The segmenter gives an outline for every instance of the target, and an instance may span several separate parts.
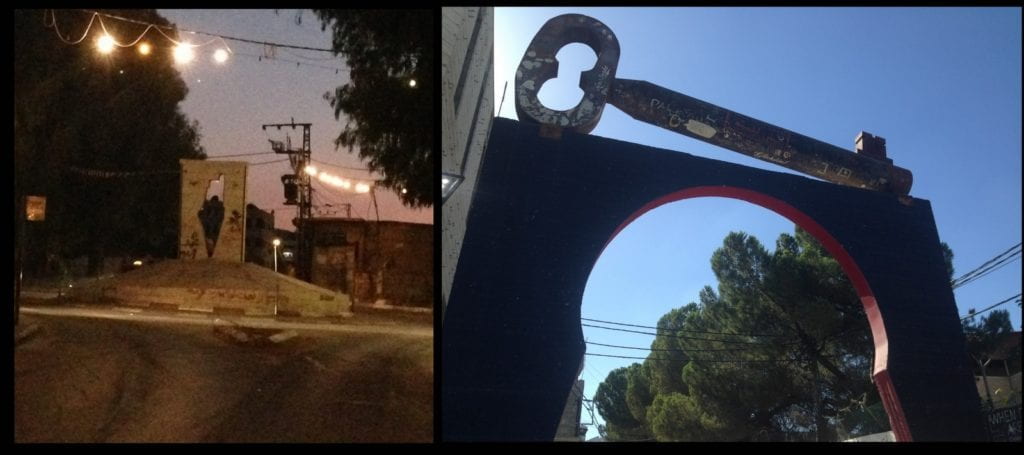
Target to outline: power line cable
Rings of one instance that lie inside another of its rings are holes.
[[[335,60],[336,62],[340,58],[335,56],[327,57],[321,57],[323,58],[305,56],[295,52],[293,52],[285,48],[285,52],[296,57],[307,60],[316,61],[322,61]]]
[[[956,289],[979,279],[1009,264],[1018,259],[1020,259],[1021,252],[1019,249],[1018,251],[1000,261],[993,264],[988,268],[969,278],[954,285],[952,289]]]
[[[207,159],[209,160],[223,158],[243,157],[250,156],[267,155],[271,154],[275,154],[275,152],[256,152],[254,153],[238,154],[228,155],[208,156]]]
[[[961,318],[961,321],[971,318],[980,314],[986,312],[999,306],[1009,302],[1014,299],[1018,299],[1023,294],[1019,293],[1016,295],[1011,297],[997,303],[980,311],[975,312]]]
[[[968,272],[953,280],[953,284],[956,285],[961,282],[969,278],[973,275],[977,273],[982,269],[996,261],[1015,250],[1019,250],[1022,244],[1023,243],[1018,243],[1005,251],[996,256],[969,272]]]
[[[762,337],[785,337],[788,335],[782,335],[742,333],[717,332],[709,331],[702,331],[673,328],[661,328],[653,326],[647,326],[592,319],[582,317],[579,319],[586,321],[617,325],[633,327],[654,329],[658,331],[669,332],[675,333],[678,332],[730,335],[739,336]]]
[[[357,170],[361,171],[374,172],[367,168],[361,168],[345,166],[325,162],[314,159],[311,159],[312,162],[317,163],[328,166],[344,169]]]
[[[276,160],[263,162],[255,163],[250,163],[247,165],[252,166],[256,166],[270,164],[278,163],[287,162],[290,160],[288,159],[279,159],[281,160]]]
[[[299,62],[294,60],[285,59],[274,57],[270,57],[240,52],[232,52],[232,55],[245,56],[245,57],[254,58],[258,61],[282,62],[289,63],[294,63],[297,67],[305,65],[306,66],[316,67],[330,70],[334,70],[336,74],[340,74],[341,71],[346,69],[341,68],[310,63]]]
[[[693,340],[739,344],[764,345],[770,343],[758,342],[752,342],[732,340],[724,340],[689,337],[680,335],[668,334],[662,334],[638,331],[608,327],[597,326],[588,324],[581,324],[582,326],[587,327],[599,328],[601,329],[634,333],[656,336],[660,335],[662,336]],[[793,344],[796,342],[789,342],[787,343],[778,343],[781,344]]]
[[[65,43],[75,45],[83,41],[86,37],[91,29],[93,23],[97,16],[93,15],[90,19],[90,21],[86,29],[81,38],[73,41],[69,39],[65,39],[61,33],[57,24],[56,18],[53,10],[44,10],[44,14],[43,19],[44,27],[49,28],[52,26],[54,28],[59,39]],[[51,23],[46,22],[47,12],[50,12]]]

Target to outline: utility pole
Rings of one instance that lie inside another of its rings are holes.
[[[293,117],[291,123],[269,124],[262,125],[263,131],[270,127],[275,127],[279,130],[283,127],[303,127],[303,141],[301,149],[291,149],[290,137],[286,144],[279,141],[270,140],[271,146],[275,153],[288,155],[294,173],[282,176],[282,182],[285,186],[286,205],[299,205],[299,214],[295,223],[297,228],[296,272],[298,278],[307,281],[311,280],[312,250],[313,235],[311,231],[312,201],[310,175],[303,170],[309,165],[311,156],[310,135],[311,123],[295,123]]]

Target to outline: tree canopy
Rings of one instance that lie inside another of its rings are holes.
[[[320,10],[314,10],[324,29],[332,28],[334,54],[344,56],[350,69],[349,81],[325,96],[335,111],[336,119],[346,118],[343,129],[335,141],[336,147],[356,149],[369,168],[384,175],[381,185],[396,191],[404,204],[415,207],[432,205],[435,186],[434,173],[434,13],[430,10]]]
[[[98,52],[93,44],[103,31],[95,24],[79,44],[69,44],[58,38],[54,24],[65,39],[73,41],[84,36],[91,15],[78,10],[56,10],[55,14],[38,10],[16,10],[15,15],[15,152],[16,206],[23,195],[41,195],[47,198],[46,221],[31,229],[32,257],[89,255],[92,265],[106,255],[148,255],[173,257],[177,250],[179,183],[179,158],[204,158],[197,124],[188,120],[178,107],[187,94],[187,87],[173,66],[167,42],[151,29],[147,34],[154,51],[145,56],[128,47],[105,55]],[[162,25],[170,24],[154,10],[107,10],[103,12]],[[146,26],[109,20],[105,27],[115,36],[137,36]],[[133,173],[113,176],[109,172]]]
[[[873,355],[872,338],[862,304],[840,266],[812,236],[797,227],[794,235],[780,234],[774,252],[768,252],[757,239],[741,232],[730,233],[710,261],[719,284],[717,292],[708,285],[700,293],[698,301],[671,311],[658,321],[658,335],[651,345],[651,352],[643,363],[613,371],[599,387],[594,399],[607,424],[608,439],[636,439],[648,436],[660,441],[735,440],[831,440],[886,430],[888,422],[869,376]]]

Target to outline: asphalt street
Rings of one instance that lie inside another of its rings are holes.
[[[258,328],[226,318],[190,318],[171,315],[147,319],[140,314],[117,317],[118,309],[105,310],[111,318],[25,310],[19,326],[39,326],[30,337],[18,341],[15,350],[15,442],[429,442],[433,440],[433,341],[429,323],[404,321],[392,324],[266,325]],[[295,332],[276,344],[267,338],[286,330]],[[228,324],[201,323],[217,319]]]

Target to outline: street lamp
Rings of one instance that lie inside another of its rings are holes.
[[[281,242],[280,239],[275,238],[272,243],[273,243],[274,249],[274,269],[276,273],[278,271],[277,250],[277,249]]]

